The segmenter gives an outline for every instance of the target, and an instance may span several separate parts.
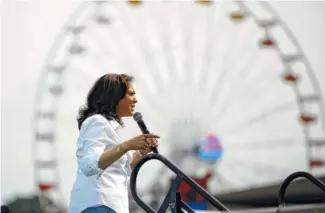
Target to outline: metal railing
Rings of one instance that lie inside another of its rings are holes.
[[[172,213],[182,213],[183,209],[189,212],[195,212],[187,205],[181,200],[180,195],[177,191],[181,182],[184,181],[189,185],[197,192],[200,194],[208,201],[220,211],[226,211],[230,212],[230,210],[226,207],[212,195],[204,189],[198,184],[185,174],[167,159],[163,156],[157,153],[153,153],[145,156],[137,163],[133,169],[130,180],[131,192],[134,199],[142,209],[143,209],[148,213],[165,213],[170,206]],[[175,179],[172,183],[170,188],[164,200],[159,208],[157,212],[149,206],[138,196],[136,188],[136,183],[138,174],[140,169],[144,164],[150,160],[155,160],[153,159],[160,161],[177,175]]]
[[[304,177],[305,178],[310,181],[317,186],[323,191],[325,192],[325,184],[323,183],[318,179],[309,173],[303,171],[300,171],[293,173],[286,178],[281,185],[280,188],[278,196],[278,206],[285,206],[285,198],[284,200],[286,190],[292,181],[298,178]],[[325,194],[324,195],[325,197]]]
[[[194,213],[196,212],[181,200],[181,196],[178,189],[182,181],[184,181],[220,211],[225,211],[229,212],[231,211],[218,200],[189,177],[167,159],[163,156],[157,153],[153,153],[145,156],[136,164],[132,172],[130,180],[131,193],[136,203],[148,213],[165,213],[169,206],[172,213],[183,213],[185,211],[189,213]],[[161,162],[177,175],[176,177],[172,182],[171,186],[158,211],[149,206],[138,196],[136,188],[137,177],[140,169],[148,160],[157,160]],[[307,205],[301,205],[285,206],[285,192],[289,185],[294,179],[302,177],[306,178],[325,192],[325,184],[312,175],[306,172],[299,171],[288,176],[283,182],[280,187],[278,195],[278,207],[251,210],[237,211],[235,212],[250,213],[278,213],[282,212],[299,213],[315,212],[325,213],[325,204],[315,205],[311,206]]]

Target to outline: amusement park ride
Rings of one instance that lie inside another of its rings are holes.
[[[105,72],[130,73],[138,80],[139,107],[156,131],[166,136],[161,143],[161,154],[155,153],[144,157],[134,170],[131,177],[131,193],[135,200],[130,205],[131,212],[139,212],[139,206],[147,212],[156,212],[137,196],[149,193],[149,202],[158,208],[158,201],[162,201],[158,213],[166,212],[169,206],[173,212],[183,212],[182,207],[189,212],[195,212],[190,208],[206,210],[206,199],[220,210],[229,211],[226,207],[212,196],[208,191],[214,194],[260,186],[270,181],[279,182],[296,170],[304,170],[308,172],[295,173],[284,182],[279,195],[279,205],[283,207],[285,190],[290,181],[300,175],[310,180],[325,191],[325,185],[312,175],[325,174],[325,117],[324,102],[319,85],[310,65],[294,35],[271,7],[266,2],[220,1],[205,0],[193,1],[149,1],[132,0],[128,1],[100,1],[83,3],[72,16],[56,39],[49,53],[40,79],[36,96],[34,149],[35,183],[40,196],[51,197],[59,203],[64,203],[62,185],[73,174],[65,156],[59,156],[60,143],[75,141],[75,119],[78,108],[84,101],[84,95],[94,79]],[[164,164],[151,173],[156,174],[138,191],[135,186],[140,167],[152,158]],[[297,149],[297,154],[291,152],[293,148]],[[131,133],[139,131],[134,127]],[[69,106],[61,104],[69,102]]]

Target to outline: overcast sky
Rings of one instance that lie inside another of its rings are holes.
[[[2,15],[2,61],[1,86],[1,202],[13,196],[20,194],[32,193],[34,189],[33,176],[32,145],[33,132],[32,119],[37,80],[40,74],[43,63],[55,37],[69,17],[79,4],[79,1],[54,0],[37,0],[21,1],[3,0]],[[294,33],[312,66],[323,91],[325,90],[325,2],[274,2],[270,3],[276,10]],[[63,148],[58,152],[75,152],[72,150]],[[69,192],[69,188],[64,193],[67,198]]]

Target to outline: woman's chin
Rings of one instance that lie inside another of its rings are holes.
[[[133,116],[134,112],[134,109],[130,109],[128,117],[129,116]]]
[[[129,110],[128,112],[122,113],[124,114],[120,117],[129,117],[133,116],[134,112],[133,110]]]

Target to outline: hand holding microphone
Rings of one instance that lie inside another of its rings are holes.
[[[124,144],[123,150],[124,149],[126,150],[124,151],[135,150],[144,150],[145,153],[142,154],[146,154],[150,152],[151,151],[151,147],[156,147],[158,144],[157,138],[159,138],[159,136],[154,134],[142,134],[127,140]]]
[[[143,120],[143,118],[140,112],[135,112],[133,116],[134,119],[137,123],[139,127],[143,134],[147,134],[151,135]],[[157,138],[159,138],[159,135],[158,137],[154,137],[148,138],[149,143],[151,143],[151,150],[149,149],[145,149],[143,154],[146,154],[150,152],[151,151],[155,152],[153,153],[158,153],[157,146],[158,146],[158,142]]]

